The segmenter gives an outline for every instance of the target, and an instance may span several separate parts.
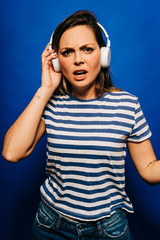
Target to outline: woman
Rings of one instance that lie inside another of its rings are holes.
[[[125,174],[124,166],[127,146],[137,170],[141,177],[150,184],[156,184],[160,182],[160,172],[159,161],[157,161],[149,139],[151,134],[136,97],[119,89],[114,88],[109,73],[109,67],[101,68],[101,48],[105,45],[100,28],[94,15],[87,11],[78,11],[67,18],[58,26],[53,35],[52,44],[53,50],[48,43],[42,55],[42,83],[29,105],[7,132],[4,141],[3,156],[9,161],[16,162],[29,156],[42,136],[47,131],[47,162],[46,171],[48,176],[41,188],[41,202],[34,222],[33,233],[33,239],[110,239],[130,239],[130,236],[125,211],[133,212],[133,207],[125,192]],[[61,72],[55,72],[51,62],[58,58],[61,68]]]

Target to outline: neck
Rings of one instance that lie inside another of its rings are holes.
[[[76,91],[72,90],[71,94],[73,94],[71,95],[77,98],[85,100],[89,100],[97,98],[96,92],[94,91],[83,91],[85,90],[80,91]]]
[[[85,100],[89,100],[97,98],[96,90],[95,85],[95,81],[93,84],[87,87],[86,86],[84,87],[80,87],[78,88],[74,86],[72,86],[72,93],[71,91],[72,96],[76,97],[77,98]]]

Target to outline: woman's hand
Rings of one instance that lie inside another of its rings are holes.
[[[52,59],[58,58],[57,57],[57,55],[51,55],[56,51],[52,50],[49,50],[49,42],[46,47],[41,56],[42,66],[42,74],[41,79],[42,83],[42,87],[46,87],[50,89],[54,92],[58,86],[60,82],[62,74],[60,73],[55,72],[53,69],[52,63]]]

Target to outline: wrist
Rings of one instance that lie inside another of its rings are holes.
[[[51,89],[47,87],[41,86],[37,91],[35,95],[36,98],[40,100],[45,100],[43,101],[48,102],[51,97],[52,96],[54,92],[53,89]]]

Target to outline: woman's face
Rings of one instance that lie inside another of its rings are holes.
[[[76,97],[83,97],[87,99],[96,98],[95,87],[95,82],[96,78],[99,73],[101,68],[100,57],[101,57],[100,48],[97,42],[93,31],[90,27],[85,25],[80,26],[76,26],[65,31],[62,35],[59,44],[58,58],[61,66],[62,72],[66,79],[71,83],[72,87],[72,95]]]

